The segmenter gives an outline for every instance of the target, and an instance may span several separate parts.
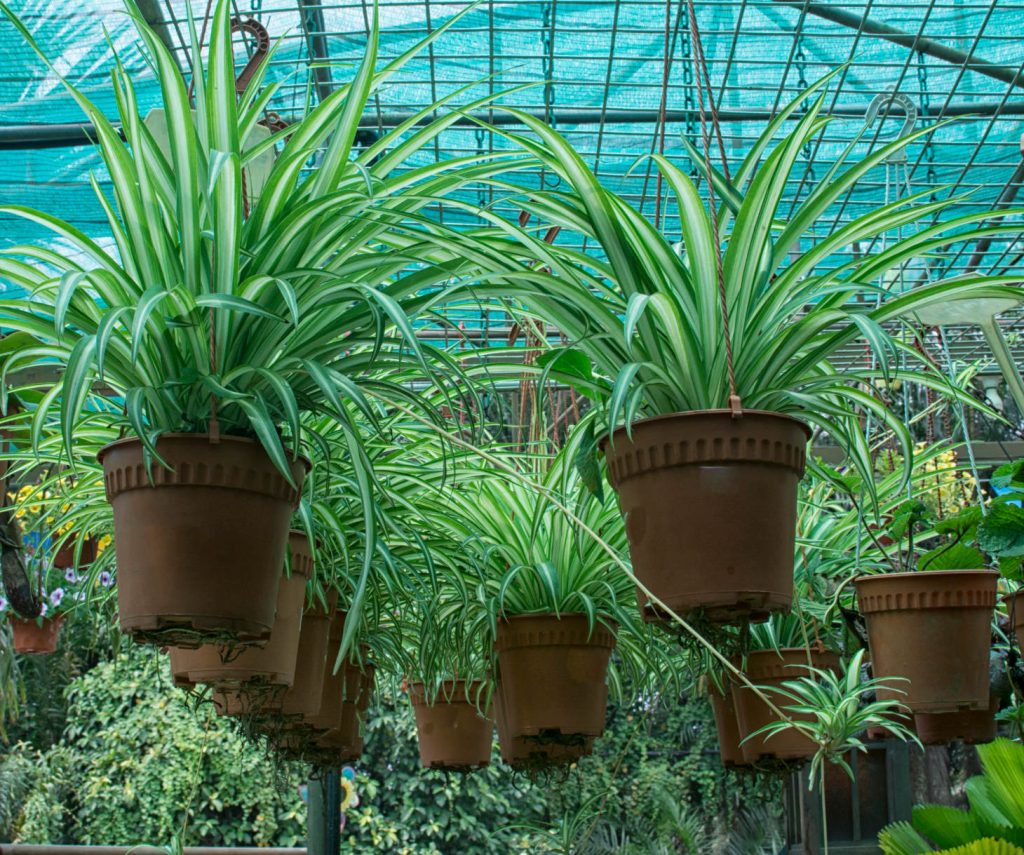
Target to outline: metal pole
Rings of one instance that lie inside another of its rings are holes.
[[[327,773],[325,785],[326,799],[325,819],[326,823],[325,848],[325,855],[340,855],[341,812],[340,808],[341,798],[340,775],[339,770],[333,770]]]
[[[326,855],[327,851],[325,838],[326,832],[325,812],[326,802],[326,789],[322,780],[309,780],[308,785],[307,826],[307,847],[309,855]]]
[[[807,13],[857,31],[878,36],[886,40],[912,50],[1017,87],[1024,88],[1024,80],[1020,71],[979,58],[927,38],[916,36],[899,29],[839,8],[835,5],[799,0],[774,0],[779,4],[793,7]]]

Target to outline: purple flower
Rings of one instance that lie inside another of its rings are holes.
[[[41,606],[40,617],[46,617],[48,610],[48,604],[44,601]]]
[[[109,571],[103,570],[99,575],[99,581],[102,587],[109,587],[113,584],[113,580],[112,575]]]
[[[8,607],[8,601],[4,597],[0,596],[0,611],[5,611]]]
[[[74,568],[68,568],[65,573],[65,580],[69,583],[74,584],[78,582],[79,580],[78,576]]]
[[[65,595],[63,588],[56,588],[50,595],[50,602],[55,607],[59,607]]]
[[[86,593],[83,591],[78,591],[72,596],[76,602],[84,602],[86,599]]]

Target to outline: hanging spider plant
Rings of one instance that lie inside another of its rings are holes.
[[[373,482],[357,421],[376,426],[375,394],[430,411],[400,380],[413,365],[425,383],[446,386],[460,371],[443,352],[419,343],[412,322],[444,298],[450,268],[431,259],[437,243],[422,209],[469,183],[512,167],[521,155],[473,155],[405,170],[406,162],[459,117],[436,112],[463,90],[423,109],[357,153],[354,142],[369,99],[413,57],[450,27],[457,17],[378,71],[376,15],[355,75],[281,133],[252,135],[281,83],[267,83],[265,62],[237,96],[229,0],[214,3],[207,56],[191,18],[190,81],[186,81],[169,50],[130,4],[128,10],[161,87],[165,140],[141,116],[135,84],[119,58],[111,75],[121,131],[79,89],[63,81],[96,130],[99,152],[110,175],[113,199],[93,180],[117,253],[47,213],[12,205],[2,211],[37,223],[76,251],[62,255],[45,246],[17,246],[0,257],[0,276],[29,290],[28,299],[0,301],[0,324],[10,330],[0,380],[32,365],[61,369],[55,386],[38,401],[39,421],[58,406],[65,447],[70,448],[78,427],[97,417],[86,400],[101,393],[107,422],[128,436],[103,450],[109,499],[115,507],[122,578],[119,594],[122,627],[139,639],[193,645],[219,634],[238,644],[261,644],[268,631],[288,524],[307,466],[299,456],[305,437],[301,413],[327,414],[338,422],[352,451],[349,459],[365,506],[373,505]],[[209,614],[184,611],[172,592],[205,584],[225,564],[247,568],[249,582],[228,601],[210,600]],[[141,523],[150,496],[132,487],[137,466],[145,467],[161,498],[159,520]],[[246,186],[247,169],[281,147],[257,197]],[[217,480],[240,472],[262,487],[263,499],[236,487],[229,493]],[[21,22],[2,5],[15,27],[59,76]],[[210,522],[201,532],[186,521],[191,513]],[[142,528],[165,539],[142,543]],[[212,504],[197,512],[203,494]],[[158,578],[169,593],[158,598]]]
[[[690,150],[711,180],[717,200],[708,207],[686,171],[659,154],[652,158],[678,209],[681,233],[678,246],[625,200],[604,186],[568,141],[542,122],[520,111],[507,110],[533,137],[504,128],[498,132],[537,158],[567,189],[523,193],[518,205],[547,228],[582,239],[604,256],[586,255],[495,219],[537,262],[510,287],[531,310],[570,341],[543,360],[548,376],[576,387],[598,403],[607,437],[600,442],[627,521],[633,567],[656,599],[647,617],[700,613],[712,621],[761,620],[792,601],[791,565],[797,484],[804,471],[808,424],[832,437],[867,478],[873,464],[862,421],[865,414],[895,434],[905,461],[913,456],[909,429],[884,403],[873,384],[877,377],[916,382],[980,407],[903,341],[900,320],[922,307],[957,297],[1017,294],[1013,278],[972,274],[901,290],[902,272],[941,246],[1014,233],[1017,226],[982,226],[984,211],[927,225],[959,199],[928,201],[924,192],[868,211],[830,231],[832,208],[874,168],[929,131],[922,130],[854,160],[858,139],[851,142],[819,183],[787,215],[783,202],[804,150],[824,131],[825,77],[808,88],[771,120],[729,180]],[[858,340],[870,351],[874,366],[844,367],[836,359],[843,347]],[[844,260],[845,247],[869,244],[870,251]]]

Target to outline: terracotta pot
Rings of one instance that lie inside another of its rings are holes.
[[[734,703],[731,688],[727,687],[724,693],[718,691],[717,687],[711,686],[709,693],[709,698],[713,713],[717,731],[721,759],[724,766],[731,767],[746,765],[740,743],[739,727]]]
[[[345,617],[344,613],[337,613],[330,626],[319,710],[316,715],[303,716],[303,722],[318,730],[326,732],[338,728],[342,711],[342,705],[349,693],[350,686],[345,683],[349,676],[347,663],[343,662],[335,673],[335,667],[340,649]]]
[[[610,655],[615,645],[615,632],[599,622],[590,633],[587,617],[583,614],[515,616],[499,621],[495,646],[498,655],[500,682],[509,734],[512,738],[529,737],[573,743],[582,738],[600,736],[604,730],[607,700],[606,674]]]
[[[1024,651],[1024,590],[1007,595],[1003,598],[1017,639],[1018,649]]]
[[[275,618],[270,638],[264,647],[239,651],[220,645],[205,645],[196,649],[170,648],[172,674],[176,683],[181,679],[191,683],[206,683],[221,687],[236,687],[256,682],[266,686],[292,686],[295,677],[297,654],[307,582],[313,571],[313,557],[306,535],[299,531],[291,531],[288,542],[291,559],[291,577],[283,573],[279,585]]]
[[[198,434],[167,434],[158,439],[157,450],[172,468],[153,463],[151,470],[144,465],[142,443],[135,438],[119,440],[100,450],[107,498],[113,507],[118,578],[118,598],[121,629],[141,642],[152,641],[182,647],[229,641],[239,644],[263,644],[271,633],[290,522],[309,463],[301,458],[290,463],[295,488],[279,473],[259,443],[245,438],[223,437],[217,442]]]
[[[319,714],[323,692],[323,683],[327,667],[327,652],[331,624],[336,618],[333,597],[326,610],[318,603],[306,609],[303,618],[299,640],[294,683],[283,695],[280,713],[292,717],[311,717]]]
[[[811,739],[799,731],[791,728],[772,735],[765,734],[747,738],[766,725],[780,718],[751,688],[737,682],[732,684],[732,694],[735,707],[742,755],[746,763],[752,764],[769,757],[785,760],[803,759],[813,755],[816,747]],[[779,650],[758,650],[750,652],[747,657],[745,674],[750,682],[765,689],[765,693],[778,708],[793,704],[791,700],[773,691],[772,688],[807,675],[808,651],[802,648],[786,648]],[[839,658],[835,653],[811,651],[810,661],[814,668],[839,671]],[[812,721],[813,715],[787,715],[792,721]]]
[[[13,647],[16,653],[25,654],[53,654],[57,648],[59,632],[64,619],[64,615],[58,615],[52,618],[43,618],[41,627],[34,618],[30,620],[20,618],[10,615],[9,620],[11,626]]]
[[[737,419],[727,410],[708,410],[657,417],[633,423],[631,439],[623,427],[602,442],[611,481],[618,494],[627,529],[633,568],[639,580],[673,611],[684,616],[699,610],[710,621],[765,620],[772,611],[788,611],[792,603],[797,487],[804,472],[809,429],[800,421],[780,414],[749,410]],[[645,619],[658,620],[657,611],[648,604],[643,608]]]
[[[922,743],[926,745],[944,744],[957,741],[972,744],[986,743],[994,740],[998,734],[998,728],[995,716],[999,705],[998,697],[991,695],[987,709],[939,713],[923,713],[914,715],[915,729]]]
[[[75,551],[77,539],[76,535],[71,535],[60,548],[54,557],[53,564],[57,569],[66,569],[75,567]],[[84,567],[96,561],[96,541],[92,538],[87,536],[83,543],[80,557],[78,563],[78,567]]]
[[[409,696],[415,712],[421,765],[425,768],[439,768],[457,770],[466,770],[489,765],[493,740],[494,722],[490,715],[481,715],[477,705],[486,693],[483,682],[478,680],[468,684],[463,680],[449,680],[443,682],[433,703],[428,703],[423,683],[413,683],[409,688]]]
[[[338,717],[334,727],[330,729],[317,740],[318,747],[341,750],[358,748],[361,755],[362,737],[362,730],[375,682],[375,667],[367,663],[361,668],[357,664],[350,661],[343,664],[341,671],[343,691]]]
[[[874,677],[903,677],[894,681],[891,689],[878,689],[879,698],[895,698],[915,713],[952,712],[969,709],[986,709],[989,702],[989,656],[998,572],[988,570],[955,570],[884,574],[858,577],[855,581],[859,608],[866,621]]]
[[[500,683],[493,694],[493,707],[501,757],[504,762],[517,770],[532,770],[571,765],[584,756],[592,754],[594,737],[584,737],[570,744],[513,736],[509,731]]]

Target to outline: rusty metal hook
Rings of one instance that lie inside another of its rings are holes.
[[[253,54],[246,65],[236,78],[235,87],[237,96],[243,94],[249,83],[269,54],[270,46],[270,36],[263,24],[254,18],[232,18],[231,23],[231,32],[246,32],[256,40],[256,46]]]

